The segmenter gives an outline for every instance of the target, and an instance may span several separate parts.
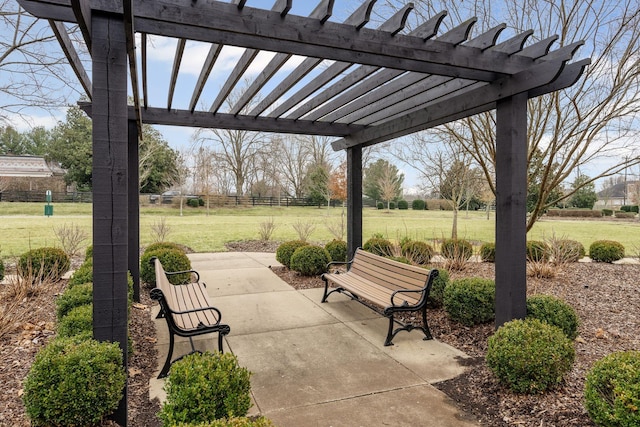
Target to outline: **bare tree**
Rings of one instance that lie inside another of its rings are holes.
[[[530,229],[544,210],[564,198],[570,197],[577,188],[565,193],[558,191],[562,182],[571,177],[577,168],[598,168],[597,172],[590,172],[591,178],[585,185],[607,176],[611,176],[640,161],[637,155],[630,155],[640,133],[637,117],[640,107],[640,60],[637,53],[640,49],[640,11],[636,0],[623,0],[619,2],[604,2],[597,0],[570,2],[558,0],[521,2],[478,0],[467,2],[444,0],[435,2],[415,1],[418,19],[422,20],[442,10],[448,10],[453,22],[461,22],[472,16],[482,16],[475,34],[482,32],[504,20],[514,28],[505,32],[523,32],[533,28],[536,39],[541,39],[557,34],[559,38],[556,43],[565,46],[581,40],[586,41],[580,52],[583,57],[591,57],[592,62],[578,83],[567,89],[529,100],[528,120],[529,160],[541,155],[540,163],[544,166],[537,177],[537,199],[531,206],[526,229]],[[495,188],[490,178],[495,165],[495,114],[487,113],[444,126],[435,132],[447,132],[470,154],[482,169],[495,194]],[[386,7],[396,9],[407,2],[387,0]]]
[[[390,210],[390,202],[396,198],[398,193],[398,177],[397,170],[394,169],[390,163],[386,163],[383,170],[381,175],[378,181],[378,185],[380,189],[380,193],[383,200],[387,201],[387,209]]]
[[[280,138],[272,139],[271,146],[272,158],[279,167],[282,178],[282,184],[285,190],[290,196],[297,197],[303,197],[304,193],[305,180],[306,172],[308,168],[310,155],[308,147],[299,136],[293,136],[287,135]]]
[[[0,0],[0,94],[2,95],[0,103],[0,121],[10,120],[10,115],[22,115],[25,107],[36,107],[47,111],[67,105],[67,96],[77,90],[67,82],[76,81],[68,78],[65,69],[66,60],[52,31],[45,21],[36,19],[28,14],[13,0]],[[75,32],[71,32],[72,38]]]
[[[194,136],[194,149],[199,146],[209,145],[214,152],[217,162],[232,174],[235,182],[235,194],[240,195],[245,194],[247,181],[257,157],[265,147],[266,142],[264,133],[227,129],[200,129]],[[225,101],[229,107],[233,107],[247,88],[246,84],[242,88],[232,93]],[[247,104],[242,111],[248,111],[252,108],[252,104]]]

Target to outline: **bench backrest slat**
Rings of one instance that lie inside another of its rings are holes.
[[[402,263],[373,255],[363,250],[357,249],[351,269],[358,275],[368,279],[375,283],[393,290],[400,289],[422,289],[425,285],[429,276],[430,270]]]

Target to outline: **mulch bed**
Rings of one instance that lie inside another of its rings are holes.
[[[562,298],[576,309],[581,320],[576,346],[576,363],[562,385],[554,390],[538,395],[517,395],[499,384],[484,362],[487,339],[494,331],[492,323],[468,328],[450,321],[442,309],[429,310],[428,317],[432,333],[436,338],[461,350],[471,356],[466,373],[454,379],[435,384],[465,411],[472,414],[486,426],[592,426],[583,405],[583,391],[585,374],[595,361],[614,351],[640,349],[640,293],[638,289],[639,265],[618,265],[595,263],[577,263],[571,265],[552,279],[529,278],[528,286],[530,294],[550,294]],[[29,426],[21,400],[22,384],[38,351],[54,337],[55,311],[54,299],[64,288],[66,283],[62,282],[41,290],[38,294],[23,300],[22,304],[30,310],[29,318],[17,322],[13,331],[0,339],[0,381],[3,385],[0,397],[0,426]],[[148,392],[149,380],[156,368],[155,330],[150,316],[148,290],[142,290],[142,302],[131,310],[131,333],[135,350],[129,358],[129,425],[155,427],[161,425],[156,415],[160,408],[157,401],[149,401]],[[296,289],[324,286],[318,277],[308,278],[286,269],[273,267],[273,271]],[[452,273],[450,278],[467,277],[494,277],[494,265],[486,263],[468,263],[465,271]],[[230,250],[273,252],[278,243],[264,244],[260,242],[238,242],[229,246]],[[101,426],[113,426],[113,422],[105,421]]]

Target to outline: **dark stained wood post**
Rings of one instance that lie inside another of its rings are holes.
[[[347,208],[347,239],[348,259],[352,258],[356,249],[362,245],[362,170],[362,147],[358,145],[347,149],[347,193],[348,197]]]
[[[139,216],[139,147],[137,122],[134,120],[128,120],[128,210],[129,214],[128,223],[128,268],[133,280],[134,288],[133,297],[136,302],[140,302],[140,277],[139,246],[140,231],[139,227],[140,223]]]
[[[526,212],[527,178],[527,93],[522,93],[497,102],[496,161],[496,253],[495,257],[496,303],[496,317],[495,322],[496,328],[511,320],[526,317]]]
[[[94,338],[101,341],[118,342],[123,353],[125,370],[127,365],[127,343],[128,321],[127,298],[128,240],[128,168],[127,63],[125,36],[122,16],[94,12],[92,16],[93,100],[92,114],[93,118],[93,278],[93,330]],[[112,418],[122,426],[127,426],[127,391],[125,385],[124,396]]]

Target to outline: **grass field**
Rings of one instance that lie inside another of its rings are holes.
[[[228,208],[211,209],[208,214],[205,208],[184,208],[182,217],[178,208],[170,206],[142,206],[141,211],[141,245],[147,245],[156,239],[151,227],[164,221],[170,229],[167,239],[187,246],[197,252],[224,251],[226,242],[258,239],[261,223],[273,222],[276,227],[271,240],[283,241],[296,239],[298,235],[294,225],[314,227],[309,239],[314,242],[326,242],[335,238],[328,228],[339,229],[346,211],[341,208],[282,207]],[[86,230],[88,238],[83,246],[90,244],[92,218],[91,213],[92,204],[54,204],[54,216],[44,217],[44,203],[14,203],[0,202],[0,255],[4,258],[17,256],[32,248],[47,246],[60,246],[55,231],[64,227]],[[380,210],[365,208],[363,215],[363,236],[365,241],[375,233],[380,233],[394,241],[406,236],[416,239],[430,241],[451,235],[452,213],[447,211]],[[628,255],[636,255],[640,250],[640,223],[636,221],[592,220],[557,220],[543,219],[536,224],[527,237],[538,240],[555,235],[580,241],[587,248],[594,240],[607,239],[619,241],[627,248]],[[458,216],[458,236],[475,242],[490,242],[495,240],[495,217],[492,212],[488,220],[485,212],[462,212]]]

